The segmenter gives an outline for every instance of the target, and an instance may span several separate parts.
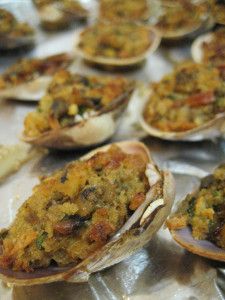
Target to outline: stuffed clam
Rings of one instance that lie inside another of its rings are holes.
[[[82,5],[79,1],[73,0],[60,0],[62,1],[56,0],[32,0],[37,8],[39,15],[41,24],[43,28],[47,30],[51,30],[55,31],[67,28],[75,21],[80,20],[85,20],[88,16],[88,12]]]
[[[224,0],[210,0],[212,14],[215,21],[215,23],[222,24],[220,25],[225,25],[225,5]]]
[[[31,100],[38,101],[45,93],[54,73],[58,70],[62,68],[67,68],[72,65],[73,57],[65,53],[63,53],[43,58],[25,58],[21,59],[17,62],[4,71],[0,76],[0,98],[10,98],[22,100]]]
[[[61,149],[65,149],[81,147],[86,147],[103,142],[113,135],[117,127],[119,119],[127,104],[134,89],[134,82],[121,77],[95,76],[90,76],[75,74],[71,74],[69,71],[61,70],[55,74],[46,94],[40,101],[36,111],[29,113],[25,119],[23,139],[27,142],[37,145],[52,148]]]
[[[100,18],[103,19],[114,22],[115,21],[122,21],[126,20],[131,21],[146,21],[149,19],[150,15],[150,9],[149,5],[148,0],[138,0],[140,1],[132,0],[122,0],[124,1],[116,0],[100,0]]]
[[[14,15],[10,12],[2,8],[0,8],[0,48],[1,50],[12,49],[30,45],[34,43],[34,37],[35,33],[33,28],[27,23],[23,22],[19,22]]]
[[[69,164],[61,170],[44,179],[33,189],[33,193],[20,208],[14,221],[9,228],[1,230],[0,276],[3,281],[20,285],[31,285],[64,280],[74,282],[87,281],[90,274],[115,264],[127,257],[145,245],[156,231],[160,228],[170,211],[174,196],[174,184],[172,176],[169,172],[159,170],[152,160],[148,150],[142,143],[134,141],[127,141],[105,146],[92,151],[80,159]]]
[[[176,213],[174,214],[168,219],[167,224],[175,241],[190,252],[212,259],[221,261],[225,261],[225,205],[224,201],[225,197],[225,164],[218,166],[212,174],[202,179],[201,184],[198,190],[188,195],[184,201],[180,205]]]
[[[151,135],[164,139],[171,140],[179,140],[194,141],[206,139],[211,139],[218,136],[223,136],[224,132],[225,110],[225,93],[224,76],[220,69],[212,66],[190,62],[183,62],[177,66],[173,72],[163,77],[162,80],[151,85],[151,93],[149,98],[143,109],[140,121],[143,129]]]
[[[144,25],[128,22],[116,23],[100,22],[88,27],[80,32],[78,40],[76,42],[76,52],[84,59],[89,62],[101,65],[120,67],[126,67],[138,64],[144,61],[144,60],[148,55],[156,50],[160,42],[160,38],[157,32],[152,27]]]
[[[176,1],[170,0],[161,0],[159,4],[159,15],[155,23],[156,27],[164,39],[175,39],[187,37],[209,26],[209,23],[211,23],[209,4],[205,1],[198,1],[180,0]]]
[[[208,33],[198,37],[194,42],[192,45],[191,51],[194,62],[195,61],[199,63],[210,63],[217,66],[225,66],[225,28],[219,28],[219,29],[213,32]]]

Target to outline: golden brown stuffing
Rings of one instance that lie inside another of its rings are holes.
[[[115,78],[103,76],[84,76],[76,74],[72,74],[68,71],[62,70],[56,73],[49,87],[46,95],[40,101],[36,111],[29,113],[25,119],[24,124],[25,125],[24,132],[26,136],[31,137],[38,136],[44,132],[58,128],[62,128],[71,125],[95,115],[101,110],[105,109],[111,105],[125,92],[130,89],[132,84],[127,79],[120,77]]]
[[[64,29],[71,25],[75,20],[80,19],[86,19],[88,13],[86,9],[81,5],[80,1],[72,0],[32,0],[37,8],[40,15],[41,23],[42,27],[47,30],[54,30],[52,31]]]
[[[86,161],[74,161],[61,170],[46,178],[34,188],[33,193],[20,209],[14,221],[8,230],[1,231],[1,245],[0,266],[4,268],[11,268],[15,270],[23,270],[30,272],[36,268],[48,266],[53,263],[62,266],[80,262],[105,244],[115,232],[119,230],[121,227],[144,200],[144,196],[149,188],[148,180],[145,175],[146,163],[141,155],[124,153],[118,146],[112,145],[107,152],[99,152]]]
[[[118,0],[101,0],[100,3],[100,14],[101,18],[106,19],[110,21],[117,21],[122,20],[122,21],[126,20],[131,21],[144,21],[148,19],[149,15],[149,8],[148,1],[146,0],[122,0],[124,1]]]
[[[67,67],[72,62],[72,58],[67,55],[68,54],[62,53],[64,54],[59,54],[51,56],[41,59],[37,59],[33,58],[29,59],[25,58],[21,59],[7,69],[6,69],[4,73],[0,75],[0,89],[6,88],[30,81],[35,79],[42,75],[52,75],[59,69]]]
[[[85,29],[81,34],[79,48],[87,54],[94,57],[98,56],[108,58],[129,58],[137,56],[142,54],[148,49],[152,42],[151,40],[149,28],[146,26],[133,23],[121,23],[117,24],[109,23],[98,23],[94,25]]]
[[[13,37],[23,37],[34,34],[34,30],[32,28],[29,24],[25,23],[18,22],[13,14],[8,11],[4,9],[0,8],[0,36]]]
[[[151,84],[152,92],[149,101],[145,107],[144,116],[146,122],[162,131],[177,132],[186,131],[202,125],[214,118],[216,114],[221,113],[225,111],[225,85],[224,80],[221,75],[220,70],[215,67],[209,66],[202,64],[198,64],[191,62],[186,62],[177,66],[177,68],[171,73],[163,77],[163,78],[160,82]]]
[[[183,228],[187,226],[191,227],[193,238],[202,240],[206,239],[211,241],[221,247],[225,249],[225,163],[215,170],[213,174],[206,177],[202,180],[200,188],[198,192],[193,195],[188,195],[184,201],[185,209],[182,209],[182,212],[179,212],[170,218],[167,222],[168,227],[172,230],[175,230]]]
[[[175,33],[182,30],[187,31],[200,27],[205,19],[205,17],[208,13],[209,7],[206,1],[198,4],[194,3],[194,1],[186,0],[162,0],[161,3],[162,9],[162,13],[158,20],[156,25],[159,30],[163,33],[169,32],[173,32]]]
[[[221,28],[218,30],[213,32],[212,34],[212,38],[209,42],[205,42],[202,44],[203,58],[203,62],[206,63],[211,63],[215,65],[225,65],[225,28]]]

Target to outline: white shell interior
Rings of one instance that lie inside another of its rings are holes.
[[[191,47],[191,53],[192,57],[195,62],[199,63],[203,62],[202,61],[203,56],[202,45],[205,41],[206,43],[211,41],[213,36],[213,34],[212,33],[208,33],[203,35],[202,35],[197,38],[193,43]]]

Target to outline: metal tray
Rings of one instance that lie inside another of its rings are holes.
[[[0,282],[0,300],[27,300],[92,299],[100,300],[107,299],[147,300],[160,299],[174,300],[187,299],[192,300],[197,299],[201,300],[224,299],[225,281],[224,264],[211,261],[186,252],[172,240],[166,227],[161,229],[145,248],[121,263],[99,273],[91,275],[89,283],[75,284],[63,282],[29,287],[12,287]],[[163,168],[168,168],[174,173],[176,181],[176,202],[181,199],[199,183],[199,176],[205,175],[225,159],[225,141],[221,140],[199,142],[195,143],[175,142],[170,142],[148,137],[143,133],[137,123],[136,106],[138,102],[138,97],[133,97],[118,131],[113,138],[113,141],[134,138],[141,138],[151,150],[155,161]],[[31,160],[15,174],[11,176],[0,185],[0,228],[5,227],[11,222],[15,215],[17,209],[30,193],[39,176],[47,174],[84,153],[72,151],[70,152],[51,152],[45,155],[41,155]],[[32,4],[29,0],[23,1],[1,1],[1,5],[7,5],[20,16],[30,21],[37,29],[37,40],[35,49],[25,52],[17,51],[1,54],[0,59],[0,72],[20,57],[27,56],[42,56],[64,51],[73,51],[73,43],[77,28],[82,25],[76,23],[74,28],[57,34],[47,34],[38,29],[38,19]],[[124,75],[146,83],[158,80],[173,67],[174,59],[178,60],[190,57],[190,41],[184,44],[171,47],[160,47],[157,52],[150,56],[141,69],[125,72]],[[17,143],[23,126],[23,120],[26,113],[34,108],[35,103],[30,103],[18,101],[2,101],[0,103],[0,144],[10,144]],[[76,67],[78,72],[90,74],[107,74],[107,72],[94,69],[77,59]],[[92,7],[93,1],[84,1],[87,6]]]

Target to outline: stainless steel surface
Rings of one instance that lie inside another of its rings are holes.
[[[56,283],[31,287],[8,287],[2,283],[0,287],[0,300],[14,299],[19,300],[41,300],[76,299],[84,300],[120,299],[145,300],[161,299],[176,300],[185,299],[192,300],[197,299],[202,300],[223,299],[225,294],[225,277],[224,264],[210,261],[187,252],[178,246],[171,238],[167,229],[162,228],[146,247],[128,259],[100,273],[92,275],[89,282],[84,284]],[[179,143],[163,141],[145,136],[137,122],[137,108],[140,103],[140,96],[145,91],[141,91],[135,94],[118,131],[112,140],[117,140],[140,137],[149,146],[157,163],[164,168],[169,168],[174,172],[177,186],[176,202],[180,200],[198,184],[198,178],[209,172],[221,162],[225,160],[225,142],[221,140],[192,143]],[[0,228],[8,225],[15,215],[17,209],[31,192],[32,188],[38,181],[38,176],[49,173],[67,162],[79,157],[84,152],[54,152],[33,159],[15,174],[8,178],[0,187]],[[162,47],[148,59],[142,69],[126,72],[124,75],[147,83],[159,79],[172,68],[172,61],[190,57],[189,44],[168,48]],[[48,35],[38,30],[37,45],[33,50],[24,52],[18,51],[0,56],[0,71],[20,57],[25,56],[46,55],[62,51],[72,51],[76,28],[62,33]],[[34,108],[35,104],[16,101],[2,101],[0,103],[0,144],[9,144],[16,143],[22,130],[24,116]],[[19,11],[25,11],[23,15],[37,27],[37,20],[29,0],[19,1],[14,0],[12,4],[17,6]],[[77,58],[77,71],[87,73],[108,73],[103,71],[92,69]],[[92,4],[86,1],[87,6]]]

